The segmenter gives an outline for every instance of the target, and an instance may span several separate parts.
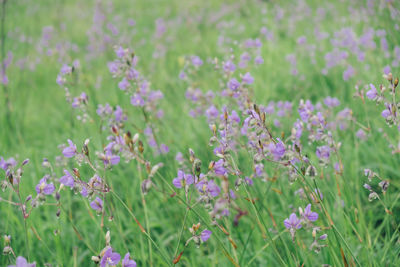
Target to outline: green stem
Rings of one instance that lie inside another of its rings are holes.
[[[141,229],[141,231],[150,241],[154,246],[160,253],[160,254],[166,263],[167,265],[172,266],[171,262],[161,249],[157,244],[146,231],[143,230],[145,229]],[[111,190],[111,193],[124,207],[135,221],[138,222],[137,218],[136,217],[129,207],[126,204],[115,192]]]

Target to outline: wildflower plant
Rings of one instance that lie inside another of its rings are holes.
[[[25,266],[206,266],[213,264],[224,266],[339,266],[390,265],[398,262],[398,220],[396,216],[400,200],[397,165],[400,148],[399,135],[400,128],[397,72],[400,61],[400,48],[396,43],[400,22],[400,7],[396,1],[290,1],[286,3],[254,1],[243,3],[193,3],[173,0],[167,3],[134,3],[134,9],[119,1],[97,0],[77,8],[69,3],[50,4],[2,2],[0,16],[1,79],[6,108],[0,112],[0,120],[5,126],[0,134],[0,184],[0,230],[3,253],[0,266]],[[28,22],[17,17],[16,13],[40,15],[41,20]]]

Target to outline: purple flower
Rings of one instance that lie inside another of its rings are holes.
[[[64,185],[69,187],[72,188],[74,187],[74,179],[70,172],[69,172],[65,169],[64,168],[64,173],[65,175],[60,178],[59,181],[61,184],[65,184]]]
[[[125,52],[122,46],[119,46],[115,51],[117,57],[121,58],[124,57]]]
[[[122,121],[124,119],[123,116],[123,111],[121,107],[119,106],[117,106],[115,112],[114,110],[115,120],[118,121]]]
[[[255,173],[257,177],[262,177],[263,175],[264,166],[261,162],[260,164],[256,164],[255,167]]]
[[[11,167],[15,167],[17,163],[13,157],[12,159],[12,157],[6,160],[5,161],[3,157],[0,157],[0,168],[4,170],[6,170],[10,168]]]
[[[118,87],[122,90],[126,90],[130,85],[130,84],[126,78],[122,78],[124,79],[122,81],[118,83]]]
[[[139,94],[135,94],[135,95],[131,97],[131,104],[134,106],[144,106],[145,103],[143,99]]]
[[[131,19],[128,19],[128,25],[130,26],[134,26],[136,24],[135,20]]]
[[[111,165],[115,165],[119,163],[120,161],[120,157],[117,155],[113,155],[110,149],[106,151],[105,156],[103,159],[103,163],[106,165],[111,164]]]
[[[237,69],[236,68],[235,64],[231,61],[227,61],[224,65],[223,67],[225,72],[233,72]]]
[[[210,237],[212,233],[212,231],[206,229],[202,231],[201,234],[201,240],[204,242],[206,242]]]
[[[322,147],[317,147],[316,152],[317,157],[320,159],[329,159],[330,155],[330,147],[328,146],[320,146]]]
[[[205,113],[206,113],[206,115],[209,119],[213,118],[217,118],[219,113],[218,109],[213,105],[211,106],[207,109]]]
[[[324,99],[324,104],[327,106],[332,108],[340,105],[340,101],[335,97],[333,98],[329,96],[328,97]]]
[[[303,218],[312,222],[317,220],[318,218],[318,214],[316,212],[312,212],[311,209],[311,204],[308,204],[305,209],[303,215],[302,213]]]
[[[247,72],[242,78],[242,80],[244,83],[251,84],[254,82],[254,78],[251,76],[249,72]]]
[[[385,120],[387,117],[391,115],[391,113],[389,109],[384,109],[386,110],[383,110],[381,114],[383,118],[384,116]]]
[[[53,193],[55,189],[55,187],[53,183],[47,184],[47,179],[49,178],[45,176],[45,177],[42,178],[36,186],[35,189],[37,193],[38,194],[42,193],[46,195],[49,195]]]
[[[119,253],[113,252],[111,247],[109,247],[105,252],[101,259],[100,263],[100,267],[113,266],[117,265],[119,262],[121,257]]]
[[[215,163],[214,167],[214,171],[216,175],[224,176],[228,173],[224,166],[224,161],[225,160],[221,159],[216,162]]]
[[[385,66],[383,70],[384,74],[388,75],[391,71],[390,66],[386,65],[388,66]]]
[[[135,267],[137,266],[136,262],[132,259],[130,257],[130,253],[128,253],[130,252],[126,253],[122,262],[122,267]]]
[[[231,115],[229,117],[231,120],[237,123],[240,123],[240,118],[235,110],[234,109],[231,113]]]
[[[326,234],[324,234],[320,236],[319,239],[322,240],[326,240],[326,239],[328,235]]]
[[[193,56],[191,60],[192,60],[192,64],[195,66],[200,66],[204,63],[203,62],[198,56]]]
[[[280,159],[284,156],[285,152],[286,152],[285,147],[281,140],[278,137],[278,143],[274,144],[275,143],[270,143],[269,147],[272,154],[275,160],[279,160]]]
[[[7,267],[36,267],[36,263],[35,262],[33,263],[28,263],[26,259],[24,257],[20,256],[18,256],[16,260],[16,265],[10,265]]]
[[[160,152],[163,154],[165,154],[169,152],[169,147],[165,144],[161,144],[160,147]]]
[[[114,74],[118,72],[119,68],[119,66],[117,62],[110,62],[107,64],[110,72]]]
[[[76,145],[69,139],[68,138],[68,142],[69,146],[64,148],[62,152],[64,156],[64,157],[69,158],[73,157],[73,155],[74,157],[77,151]]]
[[[213,197],[214,197],[218,196],[221,190],[219,187],[213,180],[207,181],[203,179],[204,180],[202,180],[196,184],[196,187],[198,191],[205,194],[208,193]],[[201,173],[200,178],[202,178],[203,174],[202,175]]]
[[[354,69],[350,64],[347,69],[343,72],[343,80],[346,81],[350,79],[351,77],[355,75],[355,71]]]
[[[208,191],[212,197],[215,197],[219,195],[221,191],[220,187],[213,181],[215,180],[210,180],[209,182],[208,180],[207,189]]]
[[[364,140],[368,139],[367,138],[365,131],[363,129],[359,129],[356,133],[356,135],[359,139]]]
[[[260,56],[257,56],[255,59],[255,63],[259,65],[264,63],[264,59]]]
[[[363,186],[364,188],[370,191],[372,190],[372,187],[368,184],[365,183]]]
[[[91,208],[95,210],[100,212],[101,210],[102,212],[103,207],[103,203],[102,199],[101,199],[98,197],[96,197],[95,200],[90,203]]]
[[[301,222],[301,220],[296,217],[298,216],[294,213],[292,213],[289,218],[288,220],[288,218],[284,220],[284,224],[287,229],[300,229],[302,227]]]
[[[64,74],[68,74],[72,72],[72,68],[65,64],[61,67],[60,73],[66,75]]]
[[[229,88],[234,91],[238,89],[240,87],[240,83],[234,78],[233,78],[229,80],[227,85],[228,85]]]
[[[178,170],[178,172],[177,177],[173,179],[173,185],[177,188],[181,188],[186,185],[190,185],[194,183],[194,179],[192,175],[190,174],[185,174],[182,170]]]
[[[371,90],[367,91],[366,96],[370,99],[372,100],[376,98],[377,96],[377,91],[374,85],[372,84],[369,85],[370,89]]]

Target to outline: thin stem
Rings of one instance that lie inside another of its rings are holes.
[[[167,264],[167,265],[172,266],[171,262],[161,249],[157,244],[146,231],[140,224],[133,212],[131,210],[121,198],[112,190],[110,190],[111,194],[121,203],[128,212],[138,225],[141,231],[151,242],[154,246],[160,253],[160,254],[164,260]]]
[[[1,17],[1,27],[0,31],[1,39],[1,71],[2,81],[1,81],[4,93],[6,112],[6,116],[7,122],[11,128],[11,105],[10,101],[8,88],[4,82],[4,78],[6,70],[5,61],[5,30],[6,7],[7,0],[3,0],[2,2]]]

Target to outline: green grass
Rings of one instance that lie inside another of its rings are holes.
[[[153,1],[115,1],[112,9],[103,3],[107,21],[114,22],[127,37],[120,43],[132,49],[139,58],[138,68],[151,82],[151,87],[163,91],[164,99],[159,102],[165,113],[164,118],[155,122],[158,138],[172,150],[167,155],[155,156],[145,143],[145,155],[152,163],[163,162],[164,166],[154,178],[157,189],[153,188],[145,197],[148,211],[144,209],[140,190],[142,175],[136,162],[121,163],[106,174],[106,179],[124,204],[113,194],[107,194],[106,202],[114,220],[104,219],[104,227],[86,199],[65,189],[61,193],[61,214],[58,219],[55,197],[49,196],[45,204],[34,209],[25,226],[21,213],[16,207],[0,201],[0,235],[12,235],[11,245],[15,252],[42,266],[46,263],[56,266],[94,266],[90,259],[105,246],[105,232],[110,229],[112,247],[123,255],[129,251],[139,266],[168,266],[172,264],[186,212],[183,192],[172,198],[171,182],[179,167],[174,158],[178,151],[186,153],[191,147],[203,164],[202,171],[206,170],[209,161],[217,159],[208,143],[212,134],[204,117],[192,118],[188,115],[191,103],[185,99],[187,84],[177,78],[181,69],[179,58],[188,55],[198,55],[206,62],[207,58],[226,58],[226,50],[217,44],[221,35],[240,42],[249,38],[260,38],[260,28],[265,26],[274,33],[275,40],[271,42],[264,40],[261,50],[265,63],[250,70],[255,79],[253,90],[257,104],[267,105],[269,101],[292,101],[295,107],[301,98],[317,102],[330,95],[341,100],[341,108],[350,107],[357,122],[372,125],[368,140],[364,142],[355,137],[358,125],[350,123],[348,130],[334,133],[335,139],[341,142],[340,156],[344,164],[344,173],[336,177],[332,167],[323,169],[324,177],[314,180],[324,194],[323,205],[335,225],[330,227],[328,218],[321,212],[317,225],[326,229],[328,235],[327,246],[318,254],[308,250],[312,233],[298,232],[294,244],[282,221],[291,214],[290,205],[304,207],[306,203],[293,194],[302,187],[301,178],[291,185],[285,172],[276,171],[276,164],[264,163],[269,177],[279,174],[275,182],[256,180],[256,187],[240,187],[238,204],[250,214],[241,219],[238,227],[233,226],[233,215],[219,221],[229,232],[237,247],[235,251],[224,233],[213,225],[206,210],[200,204],[188,212],[178,252],[182,251],[192,224],[200,222],[213,231],[212,238],[199,248],[192,243],[186,248],[178,265],[183,266],[229,266],[233,264],[224,254],[229,254],[242,266],[267,266],[280,265],[299,266],[344,265],[341,249],[349,265],[374,266],[397,266],[399,262],[399,190],[398,154],[393,155],[379,127],[383,129],[394,144],[400,141],[398,131],[387,127],[381,115],[381,109],[368,100],[365,108],[360,98],[354,98],[355,86],[386,84],[381,75],[384,66],[390,64],[392,57],[385,58],[376,37],[377,49],[367,51],[365,61],[360,63],[352,54],[348,60],[357,70],[356,75],[346,82],[341,79],[345,66],[334,67],[326,76],[321,74],[325,53],[332,49],[328,39],[317,48],[315,66],[296,43],[298,36],[306,35],[309,43],[314,43],[314,26],[331,34],[350,25],[359,36],[366,28],[385,29],[390,52],[399,44],[400,36],[394,25],[399,24],[398,16],[392,21],[386,4],[382,0],[382,9],[375,5],[376,14],[361,22],[347,10],[350,5],[354,8],[366,7],[365,1],[331,1],[326,18],[320,22],[314,22],[315,15],[303,16],[298,4],[291,1]],[[5,50],[14,52],[14,60],[7,72],[10,81],[8,88],[12,107],[11,120],[7,120],[3,94],[0,112],[0,156],[31,160],[24,170],[21,193],[23,199],[31,193],[35,197],[34,186],[48,171],[40,166],[44,157],[52,162],[62,153],[58,146],[70,138],[79,146],[89,137],[91,151],[101,150],[108,133],[99,133],[99,121],[94,114],[98,104],[109,102],[112,106],[119,105],[129,113],[130,121],[143,130],[145,125],[141,112],[130,104],[130,98],[117,88],[119,80],[111,77],[106,64],[115,58],[111,45],[104,51],[89,60],[87,31],[92,27],[95,1],[63,1],[59,0],[27,1],[6,1],[6,36]],[[89,112],[96,120],[83,124],[76,120],[76,113],[65,100],[64,92],[55,82],[62,63],[69,63],[78,58],[82,64],[78,85],[70,90],[75,96],[84,91],[89,95]],[[367,180],[363,175],[364,168],[370,168],[391,181],[389,190],[382,200],[394,215],[387,214],[379,201],[368,202],[368,191],[362,187]],[[69,51],[63,56],[46,56],[36,51],[43,27],[51,25],[54,29],[51,47],[59,43],[77,44],[79,51]],[[220,91],[220,76],[207,62],[194,78],[201,91]],[[242,150],[234,157],[241,171],[252,173],[252,159]],[[167,34],[160,39],[154,37],[155,21],[162,17],[167,23]],[[290,75],[290,65],[284,58],[292,52],[298,55],[297,63],[300,75],[296,77]],[[33,70],[17,68],[16,61],[26,57],[30,63],[40,59]],[[145,229],[148,221],[152,243],[141,231],[127,206]],[[13,255],[0,255],[0,266],[15,264]],[[276,4],[286,11],[280,23],[274,21]],[[18,201],[9,189],[0,193],[0,198]],[[78,168],[84,178],[93,174],[87,165]],[[315,145],[304,148],[316,163]],[[321,1],[306,1],[314,14]],[[160,51],[161,47],[168,49],[162,58],[153,58],[154,51]],[[32,39],[30,43],[18,42],[21,33]],[[283,122],[286,136],[290,135],[291,122]],[[280,136],[282,129],[272,128],[273,136]],[[136,21],[134,28],[127,25],[128,17]],[[234,47],[234,54],[239,57],[243,50]],[[256,199],[254,206],[246,199],[249,195]],[[62,176],[62,168],[55,168],[57,177]],[[232,23],[230,27],[223,28],[222,21]],[[221,106],[229,102],[223,99],[216,102]],[[134,133],[136,129],[130,124],[126,127]],[[300,18],[294,25],[290,24],[294,17]],[[395,77],[399,67],[391,67]],[[100,86],[96,86],[97,77],[101,77]],[[6,179],[1,171],[0,180]]]

